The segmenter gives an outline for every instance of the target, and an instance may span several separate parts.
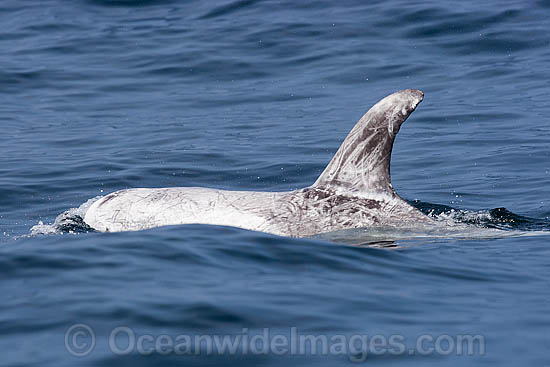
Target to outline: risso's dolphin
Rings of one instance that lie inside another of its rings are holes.
[[[85,213],[84,222],[97,231],[117,231],[138,230],[167,225],[188,224],[206,224],[230,226],[287,236],[300,237],[346,229],[379,226],[403,227],[421,223],[429,223],[433,220],[410,205],[395,192],[390,181],[390,162],[393,143],[401,125],[423,99],[423,91],[409,89],[399,91],[384,98],[371,108],[356,124],[322,174],[311,187],[288,192],[268,192],[234,191],[189,187],[167,188],[137,188],[118,191],[107,195],[94,202]]]

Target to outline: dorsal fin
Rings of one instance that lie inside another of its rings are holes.
[[[368,111],[357,123],[348,135],[324,171],[312,187],[331,189],[342,191],[359,193],[366,192],[393,193],[390,176],[390,168],[391,152],[395,137],[399,130],[401,125],[415,109],[423,98],[423,92],[419,90],[409,89],[399,91],[388,96],[381,100]]]

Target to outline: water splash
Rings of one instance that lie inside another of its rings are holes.
[[[77,208],[72,208],[58,215],[53,224],[45,224],[41,221],[30,229],[30,236],[53,234],[72,233],[70,234],[92,232],[95,230],[85,223],[83,219],[88,208],[96,201],[103,196],[97,196],[91,199],[90,199]]]
[[[514,229],[528,231],[539,231],[550,230],[550,222],[546,220],[526,217],[514,213],[502,207],[486,210],[481,210],[477,211],[457,209],[449,206],[437,204],[427,203],[416,200],[410,203],[423,212],[437,221],[444,222],[452,226],[453,224],[462,223],[488,228],[507,230]]]

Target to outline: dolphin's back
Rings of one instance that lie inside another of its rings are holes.
[[[262,230],[267,229],[265,212],[270,210],[272,203],[279,197],[281,193],[271,192],[229,191],[204,188],[182,187],[160,188],[156,189],[140,188],[117,191],[101,198],[91,205],[85,214],[84,221],[93,228],[100,231],[109,231],[113,232],[129,230],[139,230],[166,225],[187,224],[209,224],[233,226],[255,230]]]

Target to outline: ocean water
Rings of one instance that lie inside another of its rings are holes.
[[[84,0],[70,1],[7,0],[0,2],[0,294],[0,366],[14,366],[317,365],[499,366],[508,365],[550,366],[550,32],[550,1],[435,1],[222,1]],[[404,87],[424,90],[425,100],[401,128],[392,153],[392,183],[400,195],[444,224],[442,231],[367,229],[294,240],[235,228],[200,225],[175,226],[127,233],[96,233],[64,218],[76,219],[77,208],[89,200],[123,188],[197,186],[239,190],[284,191],[313,184],[356,121],[380,98]],[[237,351],[220,350],[215,344],[216,337],[237,340]]]

